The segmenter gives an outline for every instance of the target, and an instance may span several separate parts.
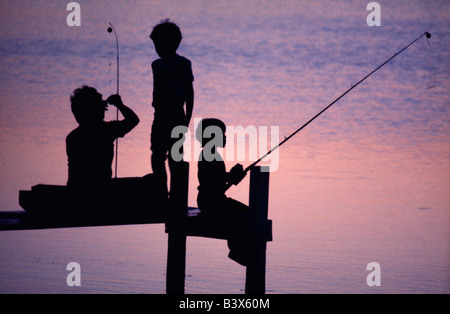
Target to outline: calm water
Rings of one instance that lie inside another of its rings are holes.
[[[148,36],[153,25],[163,18],[170,17],[179,24],[185,37],[178,52],[192,60],[195,79],[195,118],[219,117],[229,126],[278,126],[281,138],[294,130],[377,66],[427,30],[433,34],[429,44],[424,37],[370,78],[278,151],[278,164],[272,164],[269,216],[273,221],[274,241],[267,245],[267,293],[450,293],[449,208],[450,99],[449,90],[449,3],[445,1],[380,1],[382,27],[369,27],[366,23],[368,1],[293,1],[86,1],[82,3],[82,27],[67,27],[67,1],[9,1],[0,3],[0,149],[0,210],[19,210],[18,191],[39,183],[66,184],[67,172],[64,138],[76,125],[70,111],[69,96],[73,90],[83,84],[93,85],[105,96],[116,92],[115,40],[106,30],[109,22],[113,23],[119,35],[121,71],[120,88],[123,99],[141,117],[141,124],[119,144],[119,176],[140,176],[150,172],[149,153],[149,132],[153,118],[151,104],[152,81],[150,63],[157,57]],[[162,225],[132,226],[8,232],[0,232],[0,293],[165,293],[167,238]],[[244,293],[245,269],[226,258],[228,251],[225,241],[197,238],[188,238],[186,293]],[[66,264],[77,261],[81,266],[82,287],[67,287]],[[368,287],[366,265],[375,261],[381,265],[381,287]],[[248,201],[248,178],[230,191],[229,195],[244,202]],[[189,205],[195,205],[197,180],[194,160],[190,167]],[[114,119],[115,113],[111,111],[106,119]],[[240,161],[247,166],[251,160]]]

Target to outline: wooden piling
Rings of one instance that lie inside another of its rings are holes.
[[[258,167],[252,168],[250,176],[250,191],[249,195],[250,219],[250,224],[251,244],[249,254],[250,256],[246,271],[246,277],[245,294],[265,294],[266,251],[266,245],[268,237],[267,233],[269,228],[268,213],[269,179],[269,171],[268,167]]]
[[[203,236],[204,226],[199,230],[191,230],[193,226],[200,227],[195,222],[191,216],[190,222],[187,216],[187,209],[188,181],[189,165],[186,163],[179,168],[175,176],[172,174],[174,184],[171,184],[171,209],[166,227],[166,231],[168,234],[168,254],[166,278],[166,292],[169,294],[183,294],[185,285],[186,251],[186,240],[187,234],[192,235],[220,238],[220,235],[215,235],[208,232]],[[251,171],[250,180],[249,206],[250,208],[248,232],[251,244],[249,251],[249,259],[246,271],[246,275],[245,294],[265,294],[266,246],[267,241],[271,241],[271,222],[268,218],[269,172],[268,167],[255,167]]]
[[[168,219],[166,226],[166,231],[168,234],[168,251],[166,277],[166,294],[184,294],[185,280],[186,246],[186,234],[184,226],[185,220],[187,216],[188,202],[189,167],[188,162],[178,162],[176,169],[172,169],[171,177],[170,200],[170,205]]]

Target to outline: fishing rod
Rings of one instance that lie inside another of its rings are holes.
[[[116,31],[114,27],[111,23],[109,23],[110,27],[109,26],[107,30],[109,33],[114,32],[115,37],[116,41],[117,55],[116,53],[117,59],[116,57],[117,71],[116,70],[117,77],[116,81],[117,83],[117,95],[119,95],[119,50],[118,37]],[[117,178],[118,157],[118,138],[116,138],[116,143],[115,162],[115,178]],[[116,120],[119,120],[119,110],[120,109],[116,108]]]
[[[277,145],[271,149],[264,155],[247,167],[244,171],[246,173],[259,163],[262,160],[273,152],[294,136],[313,121],[333,105],[355,88],[361,83],[381,68],[413,44],[424,36],[429,39],[432,35],[428,32],[426,32],[420,36],[391,57],[375,69],[346,91],[332,102],[313,117],[308,121],[287,137],[281,142]],[[227,184],[226,191],[231,185],[232,184]]]

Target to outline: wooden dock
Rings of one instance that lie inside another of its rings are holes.
[[[166,281],[166,293],[171,294],[183,294],[185,285],[186,251],[186,238],[190,236],[203,237],[225,240],[237,239],[249,241],[251,245],[249,249],[249,262],[246,268],[246,282],[245,293],[250,294],[265,294],[266,243],[272,240],[272,222],[268,219],[269,171],[262,171],[261,167],[254,167],[250,174],[249,214],[226,217],[209,216],[200,214],[197,208],[188,207],[189,164],[182,162],[179,167],[176,174],[172,174],[173,180],[177,185],[171,187],[171,197],[167,207],[143,213],[128,215],[93,216],[89,215],[73,215],[69,217],[61,216],[57,217],[32,215],[24,211],[6,212],[0,212],[0,231],[85,227],[164,223],[168,234],[168,247]]]

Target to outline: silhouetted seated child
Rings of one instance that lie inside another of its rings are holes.
[[[111,95],[106,101],[102,100],[102,95],[94,88],[87,86],[83,86],[74,91],[70,98],[72,111],[79,126],[70,133],[66,139],[66,148],[68,160],[68,179],[67,186],[73,188],[86,190],[87,189],[99,187],[109,182],[112,176],[112,169],[111,169],[114,153],[114,142],[118,137],[122,137],[133,129],[139,122],[139,118],[131,109],[124,105],[119,95]],[[123,116],[124,120],[104,122],[105,112],[108,106],[108,103],[117,107]]]
[[[248,213],[248,206],[225,195],[228,183],[236,185],[246,176],[246,174],[241,164],[237,164],[227,173],[225,164],[221,156],[216,149],[220,147],[225,147],[226,143],[226,127],[224,123],[217,119],[203,119],[200,123],[196,132],[196,136],[203,148],[198,161],[198,178],[199,182],[197,202],[200,211],[204,214],[214,216],[230,216]],[[247,262],[248,243],[243,241],[229,240],[228,245],[230,249],[229,257],[240,264],[245,266]]]

